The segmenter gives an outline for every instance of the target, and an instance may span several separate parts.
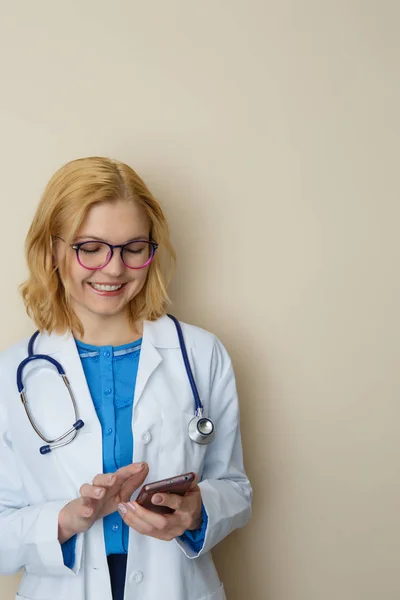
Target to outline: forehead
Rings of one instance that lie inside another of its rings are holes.
[[[103,202],[93,205],[89,210],[81,226],[77,232],[75,237],[96,238],[116,244],[125,242],[138,237],[146,237],[149,235],[150,223],[144,208],[132,200],[119,200],[111,202]]]

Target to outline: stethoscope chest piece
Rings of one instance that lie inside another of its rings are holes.
[[[189,438],[194,442],[202,445],[206,445],[210,443],[214,440],[216,432],[215,427],[212,421],[208,418],[198,415],[197,415],[192,419],[190,420],[188,428]]]

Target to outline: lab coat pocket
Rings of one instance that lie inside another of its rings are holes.
[[[188,431],[189,423],[195,414],[184,411],[180,412],[174,411],[170,413],[163,410],[162,415],[161,441],[160,454],[160,465],[161,477],[168,477],[192,471],[198,474],[200,481],[202,475],[204,460],[207,446],[196,443],[190,439]]]
[[[220,587],[218,590],[211,594],[206,596],[203,596],[197,600],[226,600],[223,583]]]

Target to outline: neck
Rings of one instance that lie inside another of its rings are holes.
[[[127,314],[120,314],[113,316],[107,316],[103,317],[90,313],[91,314],[78,315],[82,323],[84,330],[83,335],[75,334],[77,340],[90,345],[99,346],[120,346],[137,340],[141,338],[143,333],[143,322],[138,322],[133,324],[130,320]]]

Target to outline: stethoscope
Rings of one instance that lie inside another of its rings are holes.
[[[80,419],[76,400],[68,379],[62,366],[57,360],[46,354],[34,354],[34,344],[40,332],[36,331],[29,340],[28,347],[28,356],[19,365],[17,371],[17,385],[19,394],[28,418],[32,427],[37,434],[46,444],[39,448],[42,455],[48,454],[54,449],[64,446],[72,442],[76,437],[80,429],[84,428],[84,421]],[[23,383],[23,375],[24,367],[36,360],[45,360],[56,368],[64,383],[68,391],[73,406],[75,423],[68,431],[57,438],[53,439],[49,439],[45,437],[37,426],[34,420],[27,402],[25,387]],[[188,435],[193,442],[203,445],[211,443],[214,440],[216,432],[215,426],[211,419],[204,417],[204,408],[199,395],[190,364],[181,326],[178,320],[173,316],[168,314],[168,316],[175,324],[178,336],[179,342],[184,364],[193,395],[195,404],[195,410],[194,417],[189,421],[188,428]]]

